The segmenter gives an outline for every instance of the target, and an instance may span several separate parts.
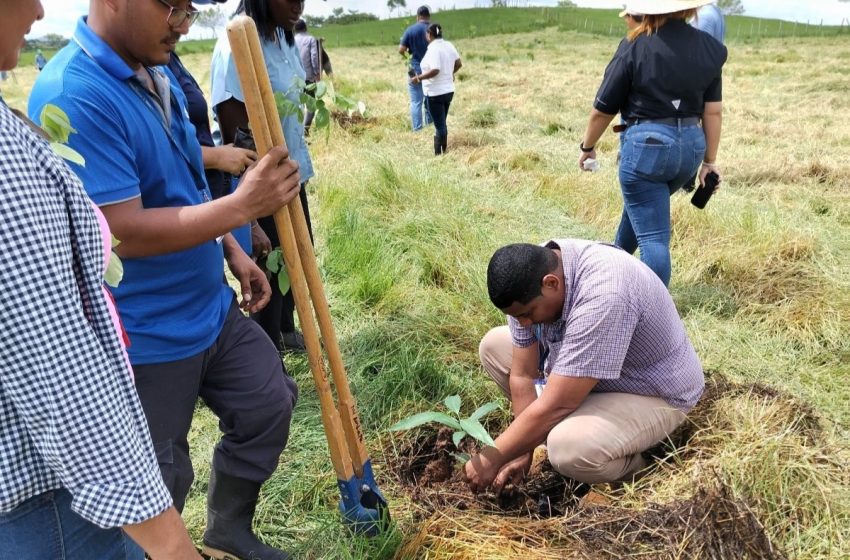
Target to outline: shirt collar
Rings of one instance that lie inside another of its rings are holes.
[[[78,20],[74,35],[74,39],[84,52],[108,73],[117,79],[123,81],[130,79],[134,76],[134,72],[120,56],[99,36],[87,25],[87,17],[83,16]]]

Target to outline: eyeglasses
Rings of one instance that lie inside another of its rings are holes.
[[[173,6],[165,0],[158,0],[160,3],[169,8],[169,11],[166,22],[173,28],[180,28],[188,19],[189,26],[191,26],[197,19],[200,13],[200,11],[190,6],[190,9],[180,9]]]

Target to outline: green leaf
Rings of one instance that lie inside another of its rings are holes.
[[[444,403],[448,409],[456,414],[460,414],[461,399],[459,395],[453,395],[445,398]]]
[[[110,287],[115,288],[119,285],[123,278],[124,272],[123,264],[118,256],[113,252],[111,252],[107,268],[104,274],[104,280]],[[113,244],[115,239],[113,236]]]
[[[457,430],[461,429],[460,423],[455,419],[443,413],[432,411],[427,412],[423,412],[402,420],[398,422],[389,428],[390,431],[395,431],[408,430],[421,425],[434,422],[442,424]]]
[[[349,109],[355,107],[355,102],[351,99],[345,96],[339,94],[334,97],[334,104],[344,109]]]
[[[81,166],[85,166],[85,159],[76,151],[64,144],[57,142],[50,142],[50,146],[56,154],[66,160]]]
[[[478,421],[486,415],[500,408],[496,402],[489,402],[479,407],[474,411],[470,417],[470,419]]]
[[[54,142],[66,143],[71,133],[76,133],[76,131],[71,125],[68,116],[62,109],[55,105],[51,104],[47,104],[43,108],[39,118],[43,129]]]
[[[281,294],[285,295],[290,291],[291,285],[290,278],[288,274],[288,271],[285,266],[279,270],[277,274],[278,284]]]
[[[476,420],[470,418],[460,419],[461,429],[465,430],[470,435],[483,444],[491,446],[495,446],[495,442],[483,426]]]
[[[316,129],[320,129],[329,127],[330,123],[330,113],[327,108],[322,107],[317,109],[314,120],[314,125]]]
[[[452,440],[453,442],[456,447],[459,447],[460,443],[464,437],[466,437],[467,433],[463,431],[456,431],[453,433]]]
[[[266,258],[266,268],[269,272],[273,273],[277,273],[283,266],[283,258],[281,248],[277,247],[269,253],[269,254]]]
[[[470,454],[464,453],[451,453],[451,455],[455,457],[458,461],[460,464],[464,464],[469,461],[471,458]]]
[[[328,90],[326,82],[320,80],[316,85],[315,96],[320,99],[324,97]]]

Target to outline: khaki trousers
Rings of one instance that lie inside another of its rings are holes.
[[[581,482],[596,483],[629,480],[648,463],[640,453],[666,437],[685,420],[685,414],[660,398],[623,393],[591,392],[577,410],[565,418],[550,431],[546,441],[549,460],[558,472]],[[490,330],[481,341],[479,352],[483,367],[510,399],[509,379],[513,345],[508,327],[502,326]]]

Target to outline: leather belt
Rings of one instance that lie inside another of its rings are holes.
[[[698,125],[701,121],[701,117],[690,117],[682,118],[670,117],[668,118],[638,119],[630,119],[626,121],[627,126],[633,126],[639,124],[647,124],[645,123],[659,124],[675,126],[683,126]]]

